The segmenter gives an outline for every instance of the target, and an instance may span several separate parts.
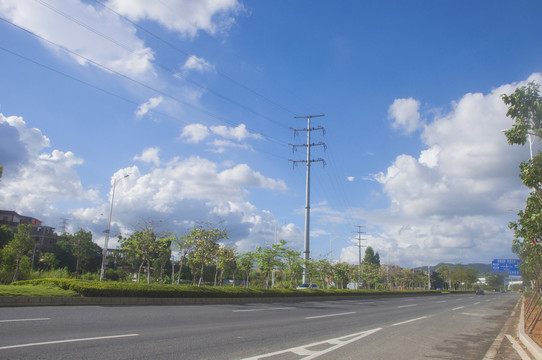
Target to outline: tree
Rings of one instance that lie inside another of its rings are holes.
[[[361,274],[362,282],[367,284],[368,288],[372,287],[376,288],[376,283],[382,279],[380,275],[380,257],[378,253],[375,254],[372,247],[368,246],[366,249],[364,258],[362,264]]]
[[[524,280],[533,282],[534,286],[539,290],[542,280],[542,229],[542,155],[539,151],[534,157],[532,153],[529,161],[523,161],[520,165],[520,177],[525,185],[532,190],[526,201],[526,208],[518,212],[518,220],[509,224],[510,228],[514,230],[513,251],[521,258],[520,269]],[[510,95],[503,94],[502,99],[508,107],[507,116],[515,121],[513,127],[505,132],[509,144],[525,145],[528,140],[532,144],[531,135],[542,140],[542,98],[538,84],[532,82],[527,85],[517,89]]]
[[[13,235],[14,237],[13,231],[9,227],[5,225],[1,225],[0,228],[0,249],[1,249],[6,245],[13,240]]]
[[[71,263],[72,265],[75,258],[75,269],[72,269],[75,273],[76,280],[81,272],[95,272],[101,266],[102,253],[102,249],[92,241],[92,233],[89,231],[85,231],[80,229],[72,235],[70,234],[62,234],[66,242],[59,246],[64,247],[65,251],[71,253]],[[65,257],[68,254],[64,254]]]
[[[256,248],[255,259],[257,263],[259,268],[265,276],[264,284],[265,288],[269,288],[269,277],[273,269],[282,267],[282,263],[281,259],[286,251],[285,245],[286,241],[281,239],[279,244],[274,244],[270,247],[263,248],[259,246]]]
[[[241,254],[239,258],[237,260],[237,267],[241,272],[241,273],[245,275],[243,276],[245,283],[245,287],[249,286],[250,271],[251,272],[254,266],[255,258],[255,254],[251,252],[247,252],[242,254]]]
[[[290,287],[294,287],[298,285],[302,276],[303,270],[303,262],[300,257],[302,252],[291,249],[287,249],[284,253],[283,261],[285,266],[285,272],[286,280]]]
[[[50,252],[46,252],[41,254],[40,259],[39,261],[42,267],[46,270],[50,270],[55,269],[58,263],[54,253]]]
[[[342,262],[343,263],[338,263],[333,266],[333,270],[335,282],[336,283],[338,288],[340,289],[344,289],[346,285],[347,284],[348,284],[352,275],[352,269],[348,263]]]
[[[194,244],[194,249],[191,258],[191,265],[194,276],[194,281],[196,276],[199,276],[198,287],[200,287],[203,279],[205,266],[211,263],[215,257],[219,247],[218,241],[228,238],[228,231],[218,228],[211,223],[206,223],[205,226],[201,225],[194,226],[190,233],[184,237],[188,241]]]
[[[14,282],[19,279],[19,273],[21,264],[21,260],[25,257],[30,253],[34,246],[34,241],[30,236],[32,229],[32,225],[27,225],[19,224],[16,232],[12,241],[6,246],[11,250],[14,257],[15,262],[15,266],[14,273],[12,281]]]
[[[178,284],[180,283],[183,266],[188,259],[189,254],[193,251],[194,240],[185,236],[181,236],[183,237],[176,238],[173,242],[174,247],[178,250],[180,257],[178,264],[179,266],[178,274],[176,282]]]
[[[150,284],[151,278],[151,264],[158,255],[160,245],[156,235],[152,229],[152,227],[146,227],[145,229],[139,230],[132,234],[130,237],[121,239],[121,248],[126,252],[128,256],[139,261],[138,278],[137,276],[138,284],[140,281],[140,277],[143,266],[146,265],[147,273],[147,283]]]
[[[441,265],[441,266],[436,269],[436,270],[442,277],[444,281],[448,286],[448,289],[451,289],[451,270],[449,266],[447,265]]]
[[[219,281],[221,287],[223,283],[223,276],[225,271],[228,270],[235,274],[235,270],[237,266],[237,254],[235,248],[226,246],[220,246],[217,254],[216,271],[217,273],[220,272]],[[216,285],[216,273],[215,275],[215,287]],[[234,287],[235,285],[235,275],[233,279],[234,281]]]

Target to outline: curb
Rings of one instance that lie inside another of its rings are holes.
[[[521,300],[522,302],[520,320],[518,327],[518,336],[523,344],[529,351],[533,357],[537,360],[542,360],[542,348],[536,343],[525,333],[524,328],[524,301],[523,297]]]
[[[107,306],[130,305],[186,305],[209,304],[234,304],[255,303],[288,302],[325,301],[372,299],[391,296],[373,295],[363,295],[357,296],[353,295],[331,296],[306,296],[284,297],[253,297],[231,298],[166,298],[122,297],[35,297],[17,296],[7,297],[0,296],[0,307],[42,306]],[[412,296],[412,294],[407,295],[392,295],[395,297]],[[414,295],[417,296],[426,296],[426,294]]]

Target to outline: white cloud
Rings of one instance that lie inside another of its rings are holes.
[[[134,26],[119,18],[119,16],[105,8],[96,8],[86,3],[76,0],[49,0],[46,6],[38,2],[32,1],[4,0],[0,3],[0,13],[10,21],[66,49],[82,56],[80,57],[70,54],[79,64],[84,65],[89,64],[88,59],[120,73],[134,77],[154,76],[152,64],[154,57],[152,50],[144,45],[143,41],[137,37]],[[87,26],[95,30],[89,32]],[[48,43],[44,43],[48,47],[53,46]]]
[[[190,143],[198,143],[204,140],[211,135],[215,135],[220,137],[223,139],[216,139],[208,145],[213,145],[212,151],[220,153],[224,152],[228,148],[236,148],[252,150],[252,146],[241,142],[248,139],[262,139],[262,135],[249,132],[245,125],[241,124],[235,127],[219,126],[214,126],[208,127],[201,124],[190,124],[183,128],[180,138]]]
[[[134,156],[133,160],[138,161],[146,162],[149,163],[153,163],[157,166],[160,165],[159,150],[160,152],[159,148],[155,147],[151,147],[144,150],[141,155],[138,155]]]
[[[348,176],[347,179],[348,181],[353,182],[355,178],[352,176]]]
[[[201,72],[207,72],[212,71],[214,70],[214,66],[202,58],[200,58],[194,55],[191,55],[186,61],[182,68],[185,71],[195,70]]]
[[[275,221],[270,213],[259,210],[245,199],[249,193],[248,188],[259,188],[273,191],[286,189],[284,181],[268,178],[244,164],[221,170],[215,163],[201,157],[192,157],[182,161],[174,159],[162,167],[157,167],[143,174],[137,166],[119,170],[111,179],[124,179],[117,182],[115,197],[115,215],[113,219],[113,232],[130,233],[137,218],[150,219],[156,221],[163,220],[164,230],[183,233],[193,225],[200,221],[210,221],[217,224],[221,221],[230,233],[230,238],[246,247],[253,247],[265,239],[273,240],[268,234]],[[104,205],[94,208],[82,208],[72,212],[72,217],[87,224],[100,218],[97,214],[103,213]],[[103,223],[97,222],[94,228],[97,235]],[[126,179],[122,178],[126,174],[131,174]]]
[[[56,211],[53,204],[64,201],[98,201],[97,191],[83,189],[80,179],[74,167],[83,163],[82,159],[78,158],[70,151],[63,152],[55,149],[50,152],[42,151],[51,144],[49,139],[43,135],[39,129],[29,128],[21,117],[5,117],[0,113],[0,128],[10,134],[14,135],[10,143],[14,148],[19,149],[24,156],[12,158],[10,162],[3,162],[8,153],[0,145],[0,161],[5,164],[0,191],[0,202],[4,208],[11,209],[23,213],[33,215],[49,214]]]
[[[233,16],[243,8],[236,0],[202,0],[196,1],[180,0],[164,0],[157,3],[144,0],[110,0],[107,5],[134,21],[139,21],[145,19],[153,20],[159,23],[168,29],[173,30],[184,36],[195,36],[200,29],[211,34],[228,30],[234,22]]]
[[[528,147],[509,146],[500,129],[509,128],[514,121],[506,117],[507,108],[499,95],[513,92],[516,86],[521,86],[532,80],[542,81],[542,75],[536,73],[528,79],[518,84],[503,85],[487,94],[467,94],[457,101],[449,113],[438,116],[425,126],[421,138],[426,148],[421,151],[418,158],[405,154],[399,155],[388,169],[374,177],[382,184],[384,193],[390,201],[390,206],[387,210],[368,212],[362,211],[356,215],[375,226],[374,249],[392,246],[390,251],[392,259],[405,265],[425,265],[441,261],[459,261],[468,262],[470,258],[489,262],[494,257],[511,256],[512,235],[507,226],[523,203],[528,193],[518,177],[520,161],[528,159]],[[417,103],[412,99],[411,105]]]
[[[158,97],[151,98],[146,102],[138,107],[138,110],[136,111],[136,115],[139,119],[145,115],[151,110],[155,108],[161,104],[163,100],[162,96],[158,96]]]
[[[388,110],[388,117],[392,122],[392,127],[397,130],[401,130],[408,134],[412,133],[422,126],[419,110],[420,104],[417,100],[410,98],[406,99],[396,99]]]
[[[258,139],[262,138],[260,134],[250,133],[247,129],[245,124],[241,124],[236,127],[218,126],[213,126],[209,128],[215,134],[227,139],[232,139],[237,141],[241,141],[249,138]]]
[[[102,246],[104,240],[103,235],[115,183],[115,199],[111,233],[129,235],[137,227],[136,222],[149,220],[162,221],[163,230],[183,234],[198,222],[209,221],[217,224],[222,221],[230,234],[230,243],[239,245],[244,251],[253,250],[255,245],[273,244],[275,232],[294,246],[301,237],[301,230],[292,224],[278,225],[271,212],[258,209],[246,199],[252,187],[269,191],[284,191],[286,186],[283,180],[270,178],[244,164],[219,165],[207,159],[195,156],[184,160],[174,159],[163,165],[158,156],[159,148],[148,148],[133,159],[153,163],[157,166],[144,174],[136,165],[117,171],[111,178],[108,200],[100,200],[97,191],[84,189],[74,168],[83,164],[82,160],[69,151],[54,150],[44,153],[44,147],[49,145],[49,140],[37,129],[29,129],[21,117],[5,117],[0,114],[0,128],[13,136],[13,140],[10,144],[27,153],[18,162],[5,167],[0,188],[0,203],[7,209],[12,209],[22,214],[36,217],[55,227],[61,217],[70,217],[68,231],[73,232],[80,228],[92,231],[96,242]],[[111,246],[116,246],[116,236],[111,238]],[[2,150],[0,159],[6,157]]]
[[[199,124],[191,124],[184,127],[180,137],[186,141],[190,143],[199,143],[210,135],[209,129],[205,125]]]

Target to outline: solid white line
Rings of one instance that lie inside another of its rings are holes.
[[[37,321],[50,320],[50,318],[30,318],[28,319],[20,319],[4,320],[0,320],[0,323],[12,322],[16,322],[33,321]]]
[[[88,338],[72,339],[52,341],[35,343],[23,344],[7,346],[0,347],[0,350],[4,350],[9,349],[26,347],[46,345],[55,344],[75,342],[91,341],[100,340],[119,338],[128,337],[139,336],[139,334],[127,334],[123,335],[118,335],[110,336],[96,337]]]
[[[340,316],[352,314],[354,314],[357,312],[347,312],[345,313],[340,313],[324,315],[308,317],[305,317],[305,319],[311,319],[322,318],[329,317]]]
[[[454,308],[451,310],[454,311],[465,307],[466,306],[462,306]]]
[[[396,308],[401,308],[412,307],[417,306],[417,304],[413,304],[409,305],[405,305],[399,306]]]
[[[427,318],[427,316],[422,316],[424,317],[420,317],[418,318],[412,319],[405,321],[393,324],[390,326],[396,326],[412,322],[420,320]]]
[[[277,308],[272,308],[254,309],[248,309],[234,310],[231,311],[235,312],[253,312],[262,311],[281,310],[286,310],[295,309],[295,307],[279,307]]]

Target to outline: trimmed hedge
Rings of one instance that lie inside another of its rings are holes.
[[[216,298],[281,297],[320,296],[384,296],[441,294],[440,290],[401,291],[361,290],[335,289],[331,290],[321,289],[300,290],[294,289],[268,289],[237,287],[220,287],[184,285],[149,284],[89,281],[70,279],[35,279],[16,282],[12,285],[25,285],[52,284],[66,290],[72,290],[85,297],[140,297],[163,298]]]

